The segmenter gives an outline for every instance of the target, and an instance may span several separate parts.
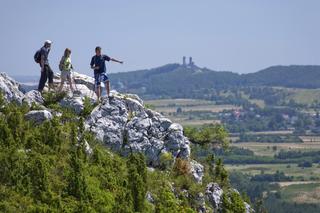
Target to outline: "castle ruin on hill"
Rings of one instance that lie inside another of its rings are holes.
[[[195,66],[195,64],[192,58],[193,57],[189,57],[189,61],[187,65],[186,58],[186,56],[183,56],[183,60],[182,64],[184,67],[188,67],[191,68]]]

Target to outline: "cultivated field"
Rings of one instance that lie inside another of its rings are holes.
[[[292,202],[292,201],[298,203],[302,203],[319,204],[320,196],[320,183],[309,183],[307,184],[295,184],[287,186],[280,190],[282,199],[285,200]]]
[[[285,90],[288,90],[291,94],[286,99],[288,100],[293,99],[295,102],[303,104],[309,104],[313,102],[313,101],[317,101],[320,100],[320,89],[305,89],[291,88],[289,89],[285,88]]]
[[[288,150],[309,151],[315,151],[320,150],[320,142],[314,142],[294,143],[268,143],[250,142],[247,142],[243,143],[232,143],[231,145],[236,147],[249,149],[253,151],[255,155],[262,156],[273,156],[279,152],[280,150],[284,150],[288,151]]]
[[[283,172],[288,176],[293,176],[295,181],[296,180],[305,181],[310,181],[312,177],[312,179],[316,178],[320,178],[320,168],[318,164],[313,164],[313,167],[307,168],[298,167],[297,164],[255,164],[251,165],[226,165],[227,170],[230,171],[239,171],[246,174],[255,175],[263,173],[266,174],[273,174],[277,172],[278,171]]]
[[[211,101],[210,101],[195,99],[157,99],[155,100],[151,100],[143,101],[147,104],[151,104],[157,107],[161,107],[174,106],[178,105],[181,106],[190,106],[207,105],[212,105],[215,103]]]
[[[183,125],[192,126],[197,126],[205,124],[220,123],[220,121],[216,118],[215,114],[223,111],[224,110],[232,110],[239,109],[239,107],[232,105],[215,105],[215,103],[211,101],[202,100],[194,99],[161,99],[159,100],[151,100],[145,101],[145,104],[152,105],[155,109],[157,111],[168,117],[173,121],[179,123]],[[177,112],[180,107],[181,113],[178,114]]]

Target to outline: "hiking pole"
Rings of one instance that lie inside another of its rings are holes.
[[[75,86],[75,90],[78,91],[78,90],[75,79],[74,74],[74,70],[73,66],[71,66],[72,72],[72,80]]]

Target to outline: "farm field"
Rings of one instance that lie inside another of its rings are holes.
[[[158,99],[154,100],[150,100],[144,101],[144,103],[149,104],[151,104],[157,107],[161,107],[174,106],[178,105],[181,106],[190,106],[207,105],[213,105],[214,103],[215,102],[205,100],[193,99]]]
[[[306,168],[298,167],[297,164],[264,164],[242,165],[228,165],[227,163],[226,167],[228,171],[239,171],[246,174],[253,175],[262,174],[260,173],[269,174],[273,174],[277,172],[277,171],[286,173],[285,174],[285,175],[294,177],[294,180],[310,181],[310,178],[320,178],[320,168],[318,164],[313,164],[313,166],[309,168]]]
[[[173,121],[181,124],[185,126],[200,126],[204,124],[220,123],[220,121],[216,118],[215,114],[221,112],[225,110],[235,110],[241,108],[233,105],[217,105],[212,101],[193,99],[159,99],[157,100],[151,100],[145,101],[145,104],[153,106],[155,110],[170,118]],[[177,112],[180,107],[181,112],[177,114]]]
[[[309,104],[313,102],[314,101],[318,101],[320,98],[320,89],[305,89],[292,88],[288,89],[285,90],[287,90],[292,94],[288,96],[287,99],[288,100],[292,99],[298,103],[305,104]]]
[[[286,151],[290,150],[301,151],[315,151],[320,150],[320,142],[314,142],[294,143],[268,143],[250,142],[247,142],[243,143],[232,143],[231,146],[234,146],[240,148],[245,148],[249,149],[253,151],[255,155],[262,156],[273,156],[279,152],[280,150],[284,150]]]
[[[319,204],[320,194],[320,183],[309,183],[307,184],[294,184],[284,187],[280,190],[282,199],[290,202],[301,203]]]
[[[243,92],[241,92],[241,97],[247,99],[250,103],[255,104],[262,108],[264,108],[266,106],[265,102],[261,99],[252,99],[248,96],[250,95],[248,95]]]

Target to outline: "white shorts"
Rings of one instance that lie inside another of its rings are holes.
[[[71,72],[69,71],[61,71],[61,80],[66,81],[67,80],[71,80]]]

